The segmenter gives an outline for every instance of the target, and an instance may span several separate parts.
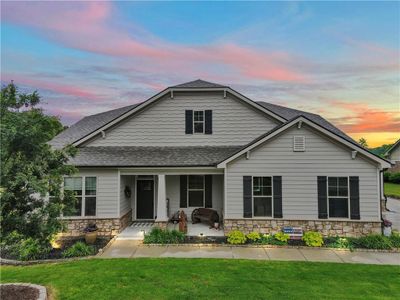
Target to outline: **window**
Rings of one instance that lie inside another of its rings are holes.
[[[330,218],[348,218],[349,210],[349,196],[348,177],[328,177],[328,210]]]
[[[272,217],[272,177],[253,177],[253,217]]]
[[[75,204],[74,211],[68,214],[64,214],[64,216],[96,216],[96,204],[97,186],[97,182],[96,177],[65,177],[64,180],[64,189],[67,190],[73,191],[77,200]]]
[[[188,175],[188,207],[204,207],[205,188],[205,184],[204,175]]]
[[[204,111],[193,111],[193,123],[194,133],[204,133]]]

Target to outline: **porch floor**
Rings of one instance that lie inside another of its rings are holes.
[[[150,222],[133,222],[130,226],[126,227],[122,232],[117,235],[116,240],[143,240],[145,234],[149,232],[154,225],[154,223]],[[204,236],[213,236],[211,237],[220,236],[224,236],[224,232],[223,229],[210,229],[208,225],[199,223],[195,224],[188,223],[188,229],[187,236],[200,236],[201,234]],[[172,230],[179,230],[179,225],[178,224],[168,223],[167,229]]]

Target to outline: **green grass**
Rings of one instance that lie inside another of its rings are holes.
[[[1,282],[29,282],[47,286],[56,299],[204,299],[366,299],[400,299],[400,268],[396,266],[299,262],[290,262],[212,259],[156,259],[96,259],[54,264],[49,264],[19,267],[3,266],[1,270]]]
[[[384,183],[384,189],[385,195],[390,196],[392,196],[400,198],[400,184],[388,183]]]

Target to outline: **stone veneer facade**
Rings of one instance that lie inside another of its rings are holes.
[[[83,236],[83,229],[90,223],[95,223],[99,229],[98,234],[99,236],[108,237],[113,237],[127,227],[131,221],[132,212],[131,210],[120,218],[104,218],[76,219],[72,219],[66,220],[67,224],[67,230],[59,235],[60,238],[72,238],[76,237]]]
[[[283,227],[287,226],[298,227],[302,227],[303,231],[319,231],[324,237],[331,236],[356,237],[374,233],[381,234],[381,222],[371,222],[349,221],[316,220],[279,220],[275,219],[267,220],[243,219],[224,219],[224,231],[225,235],[234,230],[240,230],[246,234],[255,231],[261,233],[270,233],[274,234],[282,230]]]

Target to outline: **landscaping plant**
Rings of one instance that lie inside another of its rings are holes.
[[[75,244],[63,251],[62,256],[65,258],[78,257],[87,256],[95,254],[95,251],[93,247],[86,244],[82,242],[76,242]]]
[[[379,234],[373,234],[365,236],[364,236],[357,239],[352,239],[352,243],[354,244],[355,248],[359,248],[374,249],[388,250],[392,248],[392,244],[390,238]]]
[[[309,232],[305,232],[302,238],[306,245],[310,247],[321,247],[324,243],[323,239],[322,234],[318,232],[308,231]]]
[[[183,243],[185,239],[185,234],[176,230],[170,230],[172,231],[165,229],[166,230],[156,227],[154,227],[150,232],[144,236],[144,241],[142,241],[146,244],[174,244]]]
[[[348,249],[352,250],[354,247],[352,242],[351,241],[352,239],[344,237],[340,237],[336,236],[337,237],[331,237],[325,238],[324,244],[326,245],[324,246],[331,248]]]
[[[252,232],[248,234],[247,233],[246,237],[249,242],[254,243],[258,242],[261,238],[260,234],[257,232]]]
[[[247,239],[245,234],[242,232],[238,230],[233,230],[235,231],[231,231],[227,236],[227,240],[229,244],[235,244],[233,245],[239,244],[243,244],[245,243]]]
[[[289,235],[282,232],[279,232],[274,235],[274,239],[277,239],[275,240],[285,243],[286,245],[290,237]]]
[[[400,232],[395,230],[393,230],[391,236],[389,237],[392,247],[396,248],[400,248]]]

